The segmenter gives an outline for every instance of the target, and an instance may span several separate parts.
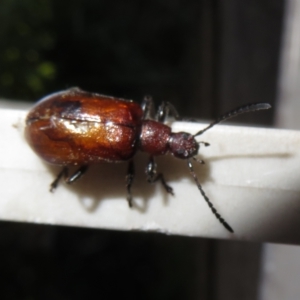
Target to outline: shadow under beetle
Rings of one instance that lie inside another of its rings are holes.
[[[36,104],[28,114],[26,119],[25,136],[32,149],[43,159],[49,163],[63,166],[62,170],[50,186],[51,192],[56,188],[62,176],[68,184],[73,183],[85,173],[90,165],[101,161],[114,162],[129,162],[126,178],[127,196],[128,205],[132,207],[131,187],[134,179],[134,168],[133,157],[138,150],[150,154],[146,170],[147,181],[151,183],[160,181],[167,192],[173,195],[173,190],[166,182],[162,173],[157,173],[154,157],[169,153],[177,158],[186,160],[190,172],[200,192],[213,213],[228,231],[233,232],[229,224],[222,218],[206,195],[193,169],[192,160],[203,164],[204,161],[196,159],[200,145],[208,146],[208,143],[195,141],[197,137],[220,122],[244,113],[271,108],[268,103],[257,103],[245,105],[228,112],[218,118],[205,128],[193,135],[185,132],[172,132],[170,127],[164,124],[170,113],[176,120],[180,119],[175,107],[168,102],[163,102],[155,113],[152,98],[146,96],[141,106],[133,101],[86,92],[78,88],[72,88],[45,97]],[[76,165],[80,168],[72,174],[68,175],[68,167]]]

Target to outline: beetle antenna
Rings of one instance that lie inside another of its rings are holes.
[[[228,231],[232,233],[234,232],[232,228],[230,226],[221,216],[217,211],[210,200],[209,199],[206,195],[200,184],[195,172],[194,171],[192,164],[190,160],[187,160],[189,169],[192,176],[200,192],[210,208],[212,212],[220,222]]]
[[[198,136],[202,134],[206,131],[211,128],[215,125],[223,121],[227,120],[236,116],[244,113],[253,112],[259,110],[271,109],[271,105],[268,103],[251,103],[253,104],[249,104],[241,106],[237,108],[226,113],[218,118],[210,124],[205,128],[194,134],[194,137]]]

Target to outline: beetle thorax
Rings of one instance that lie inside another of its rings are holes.
[[[171,128],[164,124],[156,121],[150,120],[144,120],[142,126],[139,143],[139,149],[144,152],[146,152],[151,155],[164,155],[169,149],[169,141],[171,134]]]
[[[170,127],[162,123],[151,120],[144,120],[143,123],[140,138],[139,149],[144,152],[146,152],[151,155],[163,155],[169,152],[174,156],[181,159],[186,159],[194,156],[198,154],[199,146],[193,135],[185,132],[173,133]]]

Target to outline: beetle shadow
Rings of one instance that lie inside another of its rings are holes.
[[[127,193],[125,181],[125,177],[127,173],[128,163],[105,163],[91,165],[84,176],[72,184],[66,184],[63,179],[59,183],[57,189],[66,188],[73,192],[76,197],[87,211],[92,212],[96,210],[104,199],[112,201],[116,199],[124,198],[124,203],[128,206],[126,197]],[[177,159],[171,156],[165,156],[156,158],[157,168],[157,173],[163,173],[166,181],[173,189],[175,195],[168,194],[160,182],[148,183],[146,177],[145,171],[148,161],[148,156],[139,152],[134,159],[135,169],[135,175],[132,187],[133,209],[137,210],[144,214],[147,211],[149,202],[153,197],[155,193],[160,193],[163,203],[166,207],[174,196],[176,198],[176,182],[190,176],[186,162]],[[209,172],[207,164],[194,167],[201,182],[206,179]],[[53,181],[62,168],[47,165],[48,169],[53,175]],[[73,167],[68,170],[71,175],[77,168]],[[198,171],[200,166],[201,172]]]
[[[96,210],[104,199],[112,201],[123,198],[126,206],[128,204],[126,199],[127,193],[125,179],[127,172],[128,163],[104,163],[91,165],[85,175],[77,181],[70,185],[61,180],[57,188],[66,188],[74,193],[74,200],[78,199],[85,210],[92,212]],[[135,177],[132,185],[133,209],[137,210],[143,214],[147,211],[149,204],[155,193],[161,194],[161,200],[166,207],[175,196],[176,198],[176,183],[184,179],[190,180],[195,186],[195,190],[197,188],[188,168],[186,161],[177,159],[169,155],[158,157],[156,158],[157,168],[157,173],[163,173],[166,182],[173,188],[174,196],[167,193],[161,183],[157,182],[149,184],[146,179],[145,171],[148,161],[148,156],[139,152],[134,159],[135,167]],[[240,154],[219,156],[204,158],[205,164],[200,164],[193,161],[193,167],[196,174],[201,185],[208,181],[214,181],[210,176],[210,162],[220,161],[221,160],[251,158],[255,159],[260,158],[287,158],[292,156],[292,154],[284,153],[277,153],[267,154]],[[59,168],[47,165],[50,171],[53,175],[53,181],[61,170]],[[70,174],[76,170],[76,168],[70,168]],[[199,154],[196,158],[203,159]]]

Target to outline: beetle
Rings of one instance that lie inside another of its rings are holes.
[[[149,154],[149,161],[146,168],[147,181],[151,183],[160,181],[167,193],[174,195],[172,188],[166,182],[162,173],[157,173],[157,167],[154,157],[168,153],[179,159],[186,160],[190,172],[201,194],[215,216],[228,231],[233,232],[232,228],[217,211],[205,193],[193,169],[192,159],[202,164],[205,162],[196,158],[201,144],[209,146],[207,142],[198,142],[196,138],[220,122],[244,113],[272,108],[269,103],[255,103],[242,106],[228,112],[218,118],[203,129],[192,135],[186,132],[172,132],[170,127],[164,123],[170,114],[177,120],[181,118],[171,102],[163,102],[155,114],[153,101],[151,97],[145,97],[142,105],[132,101],[84,91],[78,88],[72,88],[67,90],[52,94],[42,99],[31,109],[26,118],[25,135],[27,141],[36,154],[48,163],[62,166],[62,169],[50,186],[50,191],[53,192],[63,177],[66,183],[71,184],[80,178],[88,169],[89,165],[103,161],[115,163],[129,161],[126,178],[127,200],[130,208],[132,205],[132,198],[131,189],[134,178],[134,167],[133,158],[138,150]],[[68,170],[69,166],[79,166],[76,171],[70,175]]]

